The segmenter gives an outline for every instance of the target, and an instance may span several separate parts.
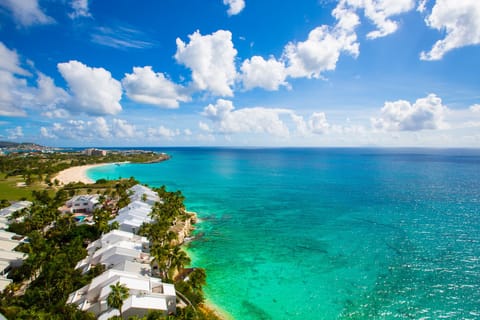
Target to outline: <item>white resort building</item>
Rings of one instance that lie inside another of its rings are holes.
[[[96,195],[81,195],[75,196],[66,202],[66,205],[69,209],[71,213],[92,213],[99,204],[99,199],[98,201],[99,196],[95,194]]]
[[[129,198],[130,198],[131,202],[139,201],[143,201],[146,203],[150,205],[154,205],[155,202],[159,202],[160,200],[158,193],[154,191],[149,188],[139,184],[137,184],[128,190],[130,194]]]
[[[9,218],[13,212],[19,211],[29,207],[32,205],[32,202],[28,201],[18,201],[8,207],[1,209],[0,210],[0,217],[5,218]]]
[[[151,222],[150,214],[152,210],[152,206],[144,202],[140,201],[134,201],[127,206],[119,210],[117,217],[109,223],[118,222],[120,231],[121,230],[134,233],[138,232],[141,225],[145,222]]]
[[[14,251],[14,248],[18,246],[22,237],[14,233],[8,232],[4,230],[0,230],[0,292],[4,290],[6,286],[12,282],[12,280],[6,278],[11,268],[21,266],[23,262],[27,255],[25,253]]]
[[[11,268],[21,266],[28,255],[14,250],[20,243],[23,237],[11,232],[3,230],[7,228],[10,222],[9,220],[13,213],[27,208],[31,206],[33,202],[25,201],[20,201],[0,210],[0,293],[13,281],[7,278],[7,276]]]
[[[67,303],[76,303],[81,310],[93,312],[99,320],[106,320],[115,315],[120,315],[119,311],[108,306],[107,300],[111,290],[110,286],[119,283],[129,289],[129,297],[123,302],[122,311],[123,318],[127,319],[131,316],[145,316],[149,310],[156,310],[161,311],[166,315],[176,313],[176,292],[173,284],[163,283],[160,278],[151,277],[152,271],[151,263],[152,259],[149,254],[149,242],[146,237],[142,237],[134,234],[143,223],[151,221],[149,215],[152,209],[152,205],[141,200],[134,200],[126,207],[119,210],[118,215],[113,221],[118,221],[121,230],[113,230],[90,244],[87,248],[88,256],[77,264],[76,269],[80,269],[85,273],[94,265],[103,264],[107,268],[105,272],[93,279],[90,284],[70,294]],[[138,190],[144,191],[144,187],[153,193],[153,191],[142,186]]]
[[[101,238],[90,244],[87,248],[88,256],[84,259],[77,263],[76,269],[81,269],[83,273],[88,272],[93,265],[102,264],[107,268],[113,268],[117,265],[127,261],[148,264],[151,262],[151,258],[149,254],[149,242],[146,237],[142,237],[131,233],[119,230],[113,230],[108,233],[103,235]]]
[[[172,314],[176,312],[176,295],[174,285],[163,283],[160,279],[141,274],[147,272],[150,265],[125,261],[124,263],[117,265],[114,269],[110,269],[93,279],[90,284],[70,294],[67,303],[74,303],[78,305],[81,310],[92,312],[97,316],[99,320],[108,319],[115,315],[119,315],[118,310],[110,308],[107,303],[107,298],[111,291],[110,285],[114,285],[118,282],[125,286],[129,289],[129,297],[123,302],[122,311],[124,319],[134,315],[141,316],[146,315],[149,310],[157,310],[162,311],[166,314]]]

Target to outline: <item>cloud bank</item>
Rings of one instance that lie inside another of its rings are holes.
[[[436,129],[445,128],[444,118],[448,109],[442,104],[442,100],[434,94],[429,94],[427,97],[418,99],[412,105],[410,102],[403,100],[399,100],[392,102],[386,102],[384,106],[381,110],[381,116],[378,118],[372,118],[372,125],[375,129],[391,131],[417,131],[431,129]]]

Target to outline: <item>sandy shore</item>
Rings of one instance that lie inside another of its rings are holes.
[[[228,313],[215,304],[211,301],[207,299],[206,299],[203,307],[211,311],[219,318],[223,320],[233,320],[234,318]]]
[[[86,176],[87,171],[92,168],[112,164],[110,163],[102,163],[100,164],[95,164],[72,167],[64,170],[58,173],[52,180],[54,181],[55,179],[59,180],[61,184],[67,184],[73,182],[82,182],[86,184],[90,184],[96,182]]]

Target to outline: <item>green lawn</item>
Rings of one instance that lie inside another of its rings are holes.
[[[19,200],[23,198],[29,200],[33,199],[31,194],[32,190],[41,190],[44,188],[41,186],[36,184],[32,186],[20,187],[17,186],[17,183],[25,181],[20,177],[9,177],[5,179],[5,175],[0,173],[0,200],[4,199],[9,200]]]

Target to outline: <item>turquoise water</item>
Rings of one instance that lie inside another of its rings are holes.
[[[180,189],[186,196],[188,209],[197,212],[202,220],[197,229],[198,240],[191,243],[189,249],[195,265],[205,267],[208,275],[207,295],[209,299],[237,319],[480,319],[480,150],[365,149],[160,149],[172,155],[172,160],[155,164],[128,164],[90,169],[89,176],[94,179],[127,177],[134,176],[143,183],[153,186],[166,185],[169,190]]]

